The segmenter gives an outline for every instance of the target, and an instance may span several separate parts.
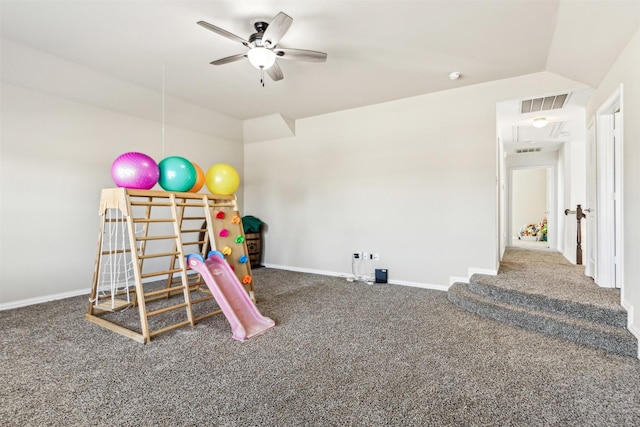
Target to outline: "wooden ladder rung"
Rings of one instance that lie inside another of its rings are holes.
[[[211,295],[204,297],[195,300],[191,300],[192,305],[195,304],[207,301],[214,299],[215,298]]]
[[[162,240],[175,239],[178,237],[175,235],[158,235],[156,236],[136,237],[136,241],[143,241],[158,240]]]
[[[145,298],[148,297],[164,293],[166,293],[183,289],[182,285],[175,287],[165,288],[160,290],[152,291],[144,293]]]
[[[176,222],[176,218],[134,218],[133,221],[135,223],[161,223],[172,222]]]
[[[182,303],[178,304],[153,311],[148,311],[146,316],[150,317],[170,311],[186,307],[188,303]]]
[[[122,249],[106,251],[102,251],[101,254],[104,255],[109,255],[125,253],[130,253],[131,251],[130,247],[126,249]]]
[[[153,337],[164,332],[178,328],[184,326],[189,325],[192,323],[187,320],[182,322],[159,329],[155,331],[150,331],[149,335],[151,336],[149,337]]]
[[[194,319],[195,322],[198,322],[202,320],[213,316],[218,314],[222,313],[222,310],[216,310],[209,313],[204,314],[196,317]]]
[[[181,233],[198,233],[204,231],[206,231],[206,229],[180,229]]]
[[[172,204],[170,201],[164,202],[151,201],[135,200],[131,200],[131,206],[172,206]]]
[[[195,245],[204,244],[204,240],[200,240],[196,241],[190,242],[184,242],[183,240],[183,246]]]
[[[179,268],[177,269],[173,269],[157,272],[156,272],[141,274],[141,278],[153,277],[181,272],[183,270]]]
[[[110,218],[105,218],[104,222],[106,223],[111,222],[126,222],[126,218],[116,218],[118,219]]]
[[[161,257],[174,256],[179,254],[179,252],[163,252],[165,253],[160,253],[145,255],[139,255],[138,258],[140,259],[157,258]]]
[[[176,201],[176,206],[193,207],[203,207],[204,205],[203,201],[200,199],[196,200],[193,200],[189,202],[185,201]]]

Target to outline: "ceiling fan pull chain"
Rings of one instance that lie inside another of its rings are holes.
[[[264,67],[261,67],[260,69],[261,73],[261,77],[260,81],[262,85],[263,88],[265,86],[264,81]]]

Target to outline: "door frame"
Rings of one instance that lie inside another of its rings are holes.
[[[586,176],[586,203],[585,210],[586,220],[584,245],[585,255],[585,275],[595,280],[597,273],[597,255],[596,251],[597,245],[597,204],[596,200],[597,190],[596,161],[597,163],[597,148],[595,118],[593,118],[587,126],[587,146],[586,159],[587,163]]]
[[[623,252],[624,248],[623,185],[623,124],[624,120],[623,111],[623,88],[621,84],[614,92],[597,110],[595,116],[596,158],[596,197],[595,216],[596,234],[593,238],[595,261],[594,281],[601,287],[617,287],[621,289],[622,296],[624,300],[624,270],[623,266],[624,256]]]

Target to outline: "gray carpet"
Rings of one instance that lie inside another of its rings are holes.
[[[407,287],[350,283],[338,278],[261,268],[254,270],[260,312],[276,320],[276,328],[244,344],[231,339],[230,326],[222,315],[157,336],[150,344],[142,345],[84,320],[87,298],[81,297],[0,312],[2,347],[0,424],[10,426],[366,426],[396,425],[400,426],[640,426],[640,361],[488,320],[458,308],[448,301],[447,293]]]
[[[468,283],[455,283],[448,291],[449,300],[457,306],[488,318],[635,358],[638,358],[638,340],[627,328],[627,314],[620,304],[620,290],[600,287],[584,274],[584,267],[570,264],[559,252],[512,248],[507,248],[497,276],[475,274],[471,277]]]

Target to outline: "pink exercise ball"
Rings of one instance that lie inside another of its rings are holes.
[[[145,154],[137,152],[127,152],[116,158],[112,164],[111,171],[112,178],[117,187],[136,189],[150,189],[158,182],[160,173],[158,165],[152,158]]]

